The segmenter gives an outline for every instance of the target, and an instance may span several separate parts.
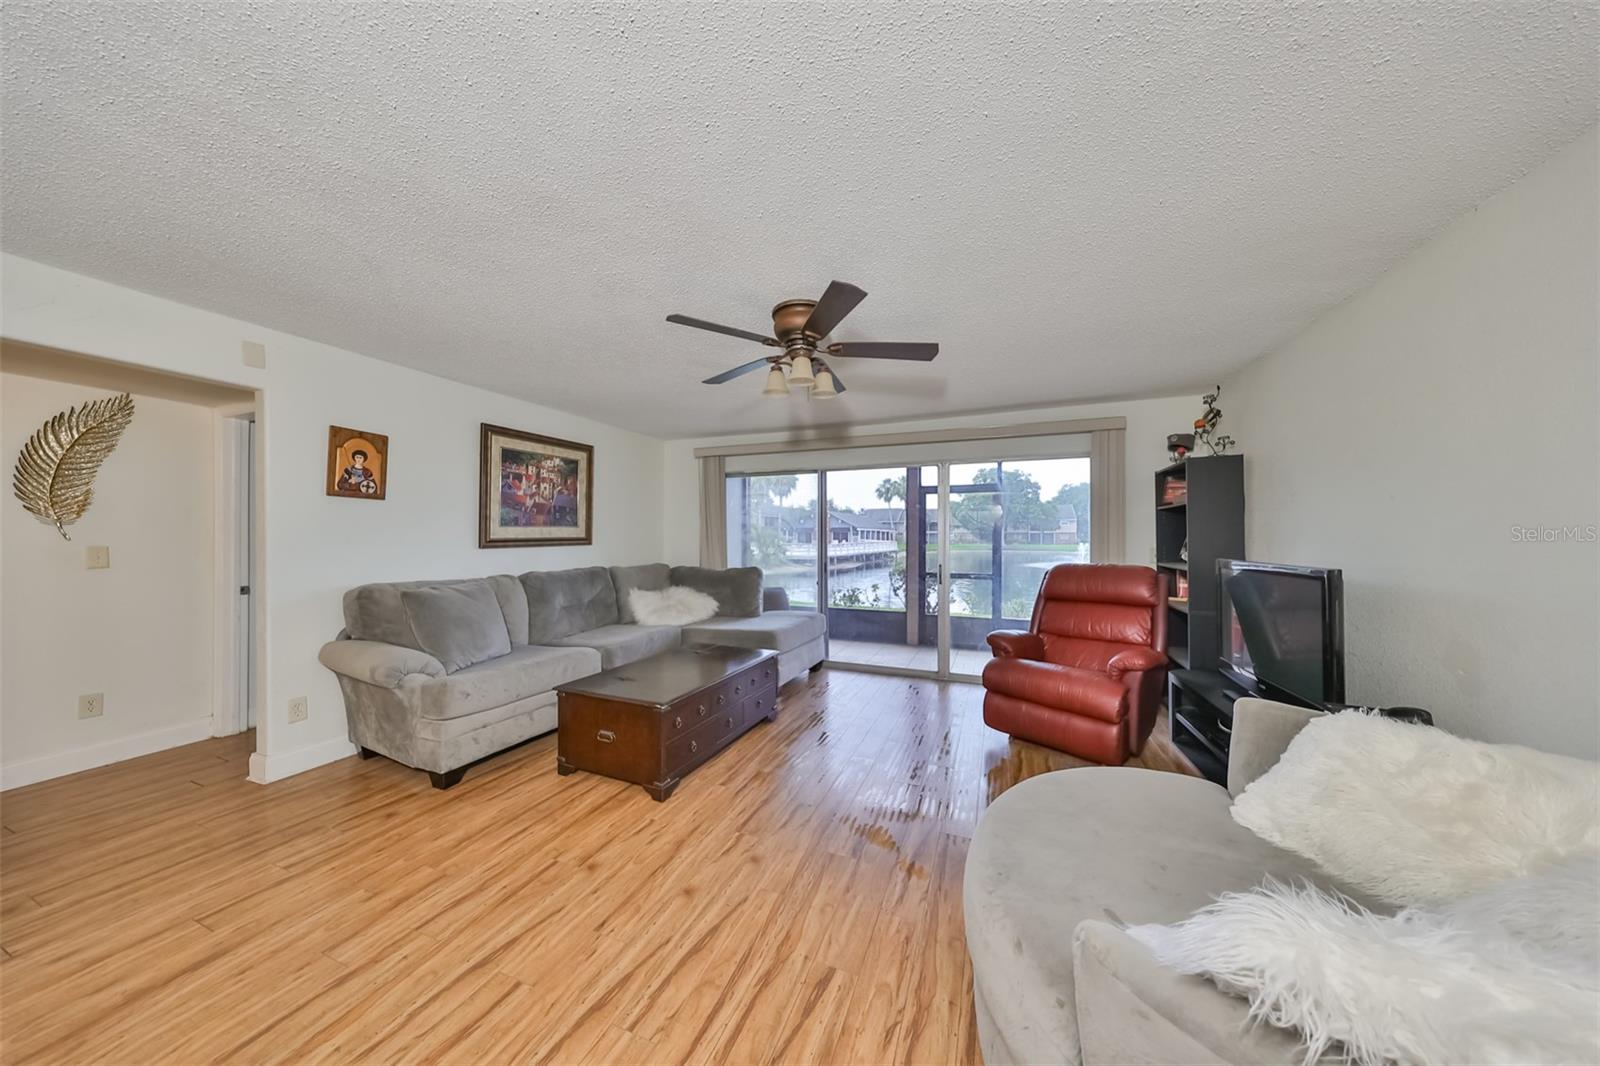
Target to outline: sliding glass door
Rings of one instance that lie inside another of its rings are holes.
[[[818,472],[801,472],[729,477],[726,482],[728,566],[757,566],[763,570],[765,588],[781,587],[787,594],[792,608],[816,610],[819,603],[817,524]]]
[[[980,674],[990,655],[987,634],[999,629],[1027,629],[1038,588],[1050,567],[1062,563],[1089,563],[1092,554],[1088,534],[1089,458],[1069,458],[944,464],[949,535],[944,539],[943,594],[940,599],[947,617],[948,673],[966,676]]]
[[[997,628],[1027,628],[1039,582],[1052,564],[1090,561],[1089,526],[1090,462],[1086,456],[962,461],[728,476],[729,564],[762,566],[768,587],[784,587],[793,608],[827,611],[831,661],[863,668],[962,678],[976,678],[990,657],[986,636]]]

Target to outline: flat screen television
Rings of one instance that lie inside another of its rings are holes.
[[[1217,562],[1221,612],[1221,673],[1261,696],[1312,706],[1344,702],[1342,574],[1340,570],[1223,559]]]

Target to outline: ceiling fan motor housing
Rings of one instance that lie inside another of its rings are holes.
[[[783,342],[785,347],[793,347],[797,341],[805,341],[813,348],[820,337],[806,334],[804,328],[816,304],[814,300],[788,300],[778,304],[771,310],[775,335]]]

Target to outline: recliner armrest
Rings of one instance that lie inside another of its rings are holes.
[[[319,660],[325,667],[345,677],[386,688],[397,688],[406,677],[416,675],[437,678],[446,676],[445,668],[437,658],[421,651],[383,642],[356,640],[336,640],[324,645],[319,654]]]
[[[1024,631],[1008,630],[997,630],[988,633],[987,640],[995,655],[1003,658],[1042,659],[1044,655],[1044,646],[1042,638],[1036,633]]]
[[[1106,672],[1114,678],[1121,679],[1125,674],[1145,671],[1165,666],[1168,660],[1165,654],[1152,648],[1144,647],[1132,647],[1114,654],[1107,663]]]

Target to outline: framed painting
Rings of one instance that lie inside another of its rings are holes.
[[[329,435],[326,495],[368,500],[385,500],[387,480],[387,435],[330,425]]]
[[[479,548],[592,544],[593,446],[587,445],[482,423],[480,449]]]

